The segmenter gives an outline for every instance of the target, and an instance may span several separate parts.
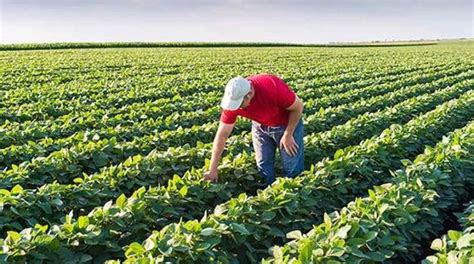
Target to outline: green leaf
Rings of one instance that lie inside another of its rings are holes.
[[[47,256],[43,254],[36,252],[32,252],[31,255],[35,260],[39,259],[43,260],[47,259]]]
[[[362,238],[352,238],[347,241],[348,246],[349,245],[354,246],[359,246],[364,245],[366,244],[366,240]]]
[[[314,256],[323,256],[324,254],[324,250],[320,248],[313,250],[312,253]]]
[[[179,194],[183,197],[185,197],[188,191],[188,190],[187,186],[183,186],[179,191]]]
[[[435,256],[429,256],[424,260],[423,259],[422,264],[434,264],[438,263],[438,258]]]
[[[91,261],[93,259],[92,256],[88,255],[89,254],[85,254],[81,256],[79,260],[79,263],[85,263]]]
[[[360,229],[360,225],[357,223],[355,222],[351,224],[351,229],[349,233],[350,238],[351,237],[355,237],[355,236]]]
[[[38,205],[45,213],[50,215],[51,213],[52,215],[52,209],[50,204],[46,202],[42,202],[44,203],[39,203]]]
[[[311,241],[306,241],[300,246],[299,251],[299,261],[300,259],[301,263],[305,263],[309,261],[311,257],[312,253],[312,245]],[[320,256],[324,254],[324,253],[321,248],[314,251],[320,250],[321,251],[322,251]],[[319,254],[319,251],[318,252]]]
[[[326,229],[328,230],[332,227],[332,223],[331,219],[327,213],[324,213],[324,224],[326,225]]]
[[[125,195],[125,194],[122,193],[116,200],[116,205],[121,209],[123,209],[125,207],[125,203],[127,199]]]
[[[462,236],[462,232],[454,230],[449,230],[448,232],[448,236],[451,240],[456,241]]]
[[[218,205],[214,208],[214,212],[213,214],[217,216],[222,215],[224,212],[224,207],[222,205]]]
[[[373,231],[369,231],[365,236],[366,241],[368,242],[372,240],[376,237],[377,237],[378,233],[378,232]]]
[[[375,261],[378,262],[382,262],[386,259],[384,255],[379,252],[368,252],[367,254],[370,258],[370,259]]]
[[[342,239],[346,239],[347,237],[347,235],[352,226],[350,225],[346,225],[340,228],[339,229],[336,234],[336,236],[340,237]]]
[[[129,245],[127,250],[126,250],[125,254],[127,257],[136,256],[140,255],[146,252],[144,247],[140,244],[136,242],[134,242]]]
[[[267,221],[271,221],[276,215],[277,214],[273,211],[265,211],[262,215],[262,220]]]
[[[88,216],[80,216],[78,219],[78,227],[81,229],[86,228],[89,224],[89,220]]]
[[[443,247],[443,241],[440,239],[438,238],[434,240],[433,241],[431,245],[431,249],[438,251],[441,251]]]
[[[376,196],[375,192],[371,189],[369,189],[368,192],[369,196],[372,200],[376,200]]]
[[[16,242],[17,241],[21,238],[21,234],[17,233],[19,232],[11,231],[7,231],[7,236],[12,242]]]
[[[343,149],[339,149],[335,152],[334,156],[334,160],[336,160],[343,156],[344,155],[344,151]]]
[[[382,204],[379,210],[379,213],[382,214],[389,208],[389,205],[385,203],[383,204]]]
[[[241,224],[233,223],[231,225],[230,223],[230,228],[234,231],[235,231],[243,235],[250,235],[250,232],[246,229],[245,225]]]
[[[419,187],[423,187],[423,183],[419,177],[418,179],[417,177],[416,182]]]
[[[47,231],[48,227],[48,225],[44,225],[36,224],[35,223],[34,228],[38,230],[38,232],[43,233],[45,233]]]
[[[438,213],[435,209],[431,208],[430,208],[427,213],[435,217],[439,216],[438,215]]]
[[[283,254],[281,248],[278,246],[274,246],[272,249],[272,251],[273,255],[276,260],[281,260],[283,258]]]
[[[206,158],[205,160],[204,167],[207,171],[208,170],[210,166],[210,159]]]
[[[215,229],[210,227],[208,228],[206,228],[202,230],[200,234],[204,236],[209,236],[214,234],[215,233]]]
[[[12,195],[19,194],[23,193],[23,189],[20,185],[16,185],[12,188],[11,193]]]
[[[288,233],[287,233],[286,237],[289,239],[300,239],[302,238],[302,234],[301,231],[297,230],[293,230],[295,231],[292,231]]]
[[[92,156],[92,158],[96,167],[98,168],[106,166],[108,163],[108,157],[106,153],[102,152],[97,152],[99,153],[94,153]]]
[[[199,243],[197,246],[196,250],[199,252],[199,251],[203,251],[209,249],[211,246],[211,244],[206,242],[201,242],[203,243]]]
[[[79,177],[77,177],[73,179],[73,182],[77,184],[83,183],[84,181],[84,179]]]
[[[210,244],[212,248],[213,247],[217,245],[222,241],[220,237],[214,236],[212,237],[206,238],[206,242]]]
[[[474,233],[468,233],[470,234],[466,234],[459,238],[456,243],[457,247],[458,248],[460,249],[467,248],[471,247],[471,241],[474,241]]]
[[[147,251],[152,250],[153,250],[153,247],[154,249],[156,245],[156,241],[155,240],[150,238],[151,239],[146,239],[144,242],[144,247]]]
[[[143,196],[146,192],[146,188],[147,187],[143,186],[141,187],[135,191],[134,192],[132,196],[134,198],[138,198],[136,199],[143,197]]]
[[[351,248],[351,254],[360,258],[370,259],[370,257],[360,250],[356,248],[352,247]]]
[[[61,199],[57,198],[56,198],[52,200],[51,203],[53,205],[57,207],[59,207],[63,205],[63,203]]]

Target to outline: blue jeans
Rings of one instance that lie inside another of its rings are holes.
[[[280,141],[287,126],[266,126],[254,121],[252,123],[252,136],[258,172],[264,179],[266,184],[269,185],[275,181],[275,167],[274,169],[276,147],[279,147],[283,170],[284,177],[294,177],[299,174],[304,170],[304,144],[303,140],[304,134],[304,129],[302,119],[300,119],[294,131],[293,136],[299,147],[296,155],[292,157],[287,153],[285,149],[280,147]]]

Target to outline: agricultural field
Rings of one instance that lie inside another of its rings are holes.
[[[474,256],[474,42],[456,42],[433,45],[376,47],[139,47],[67,48],[0,51],[0,263],[344,263],[471,263]],[[219,169],[219,183],[211,183],[202,178],[209,165],[213,139],[219,123],[220,103],[226,81],[235,76],[246,76],[263,72],[275,74],[283,78],[304,102],[305,146],[305,171],[296,178],[280,178],[266,189],[256,169],[249,120],[239,119],[226,147]]]

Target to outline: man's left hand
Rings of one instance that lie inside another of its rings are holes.
[[[280,141],[280,149],[284,148],[287,153],[291,156],[296,156],[299,147],[298,145],[294,139],[293,135],[290,134],[285,132],[282,137]]]

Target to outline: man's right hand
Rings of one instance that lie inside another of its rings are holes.
[[[234,124],[228,124],[220,122],[218,130],[214,139],[211,158],[209,166],[209,171],[204,174],[204,178],[212,182],[217,182],[218,178],[218,163],[224,149],[226,141],[230,134],[233,128]]]
[[[218,180],[218,172],[216,171],[209,171],[205,173],[204,176],[205,179],[210,181],[213,182],[217,182]]]

